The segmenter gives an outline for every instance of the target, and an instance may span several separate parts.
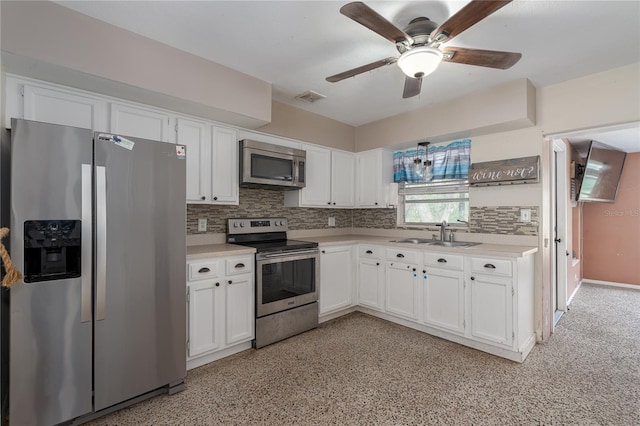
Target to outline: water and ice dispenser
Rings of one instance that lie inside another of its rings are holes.
[[[81,220],[44,220],[40,221],[24,221],[24,282],[29,283],[70,278],[80,277],[81,259]]]

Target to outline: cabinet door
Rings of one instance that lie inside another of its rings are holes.
[[[211,196],[210,201],[216,204],[233,204],[237,205],[239,201],[238,190],[239,185],[238,164],[238,144],[236,138],[236,134],[235,130],[213,126],[212,131],[211,180]]]
[[[355,155],[351,153],[337,151],[333,151],[332,156],[331,198],[332,206],[341,207],[351,207],[355,206]]]
[[[33,86],[23,85],[24,106],[23,115],[24,119],[44,122],[61,125],[92,129],[98,131],[107,131],[103,118],[106,102],[87,96],[69,93],[65,91]]]
[[[352,302],[351,293],[352,295],[352,263],[353,259],[351,246],[339,246],[341,247],[322,248],[320,256],[320,278],[319,301],[319,310],[321,315],[330,312],[345,308],[351,306]]]
[[[188,357],[192,357],[217,350],[222,348],[224,343],[222,338],[224,330],[223,323],[225,319],[224,310],[224,286],[222,286],[220,280],[209,280],[201,282],[188,284],[188,302],[189,330]]]
[[[306,151],[306,187],[300,190],[300,204],[306,206],[329,206],[331,202],[331,150],[310,145],[303,145],[302,149]]]
[[[386,311],[390,313],[410,319],[418,319],[418,288],[417,265],[392,262],[387,262],[386,267],[385,281],[386,287]]]
[[[357,205],[360,207],[377,207],[383,204],[380,198],[381,190],[380,186],[381,162],[379,159],[380,151],[375,150],[358,153],[357,172],[357,194],[358,198]]]
[[[227,277],[225,282],[226,288],[226,345],[229,345],[253,339],[254,319],[255,321],[253,305],[254,297],[253,274],[242,275]]]
[[[111,132],[120,135],[167,142],[169,141],[169,115],[163,112],[156,110],[134,106],[111,103]]]
[[[471,333],[474,338],[490,343],[495,343],[511,347],[513,340],[512,295],[512,283],[510,279],[475,274],[470,278],[471,294]]]
[[[358,304],[375,309],[380,310],[384,310],[384,266],[379,259],[360,259],[359,265],[358,286]]]
[[[446,330],[464,334],[465,327],[464,306],[464,275],[462,271],[454,271],[437,268],[427,268],[423,274],[423,319],[426,324]]]
[[[186,196],[187,202],[202,202],[206,200],[207,196],[210,192],[210,178],[211,164],[208,160],[211,141],[210,136],[210,126],[203,122],[177,118],[176,137],[177,144],[187,146],[187,159],[186,170],[187,176],[186,183],[187,187]]]

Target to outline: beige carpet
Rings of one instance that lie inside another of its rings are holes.
[[[640,425],[640,291],[583,284],[571,307],[570,312],[563,317],[548,343],[536,346],[524,364],[515,363],[359,313],[354,313],[322,325],[317,329],[259,350],[250,350],[188,372],[186,391],[173,396],[160,396],[94,421],[93,425],[440,425]]]

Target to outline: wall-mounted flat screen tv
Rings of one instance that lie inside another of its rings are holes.
[[[586,163],[584,169],[584,173],[578,197],[578,201],[587,202],[607,202],[611,203],[615,202],[621,175],[626,156],[626,153],[612,148],[596,141],[591,141]]]

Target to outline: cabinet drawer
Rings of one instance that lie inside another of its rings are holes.
[[[503,260],[484,258],[477,258],[473,257],[475,258],[471,258],[471,271],[475,273],[480,273],[485,274],[507,276],[512,276],[512,262],[507,260]]]
[[[218,277],[220,273],[219,268],[219,260],[204,260],[202,261],[192,262],[188,262],[187,266],[188,274],[188,281],[195,281]]]
[[[359,249],[359,257],[364,258],[371,258],[380,259],[383,257],[384,253],[384,249],[379,247],[371,246],[360,246]]]
[[[242,257],[238,257],[226,259],[226,275],[233,275],[245,273],[249,273],[253,271],[253,266],[254,260],[253,256],[244,256]]]
[[[386,251],[386,259],[392,261],[399,261],[397,262],[416,264],[418,263],[418,252],[388,248]]]
[[[427,266],[450,269],[463,270],[464,262],[464,257],[462,256],[449,254],[429,253],[424,253],[424,265]]]

